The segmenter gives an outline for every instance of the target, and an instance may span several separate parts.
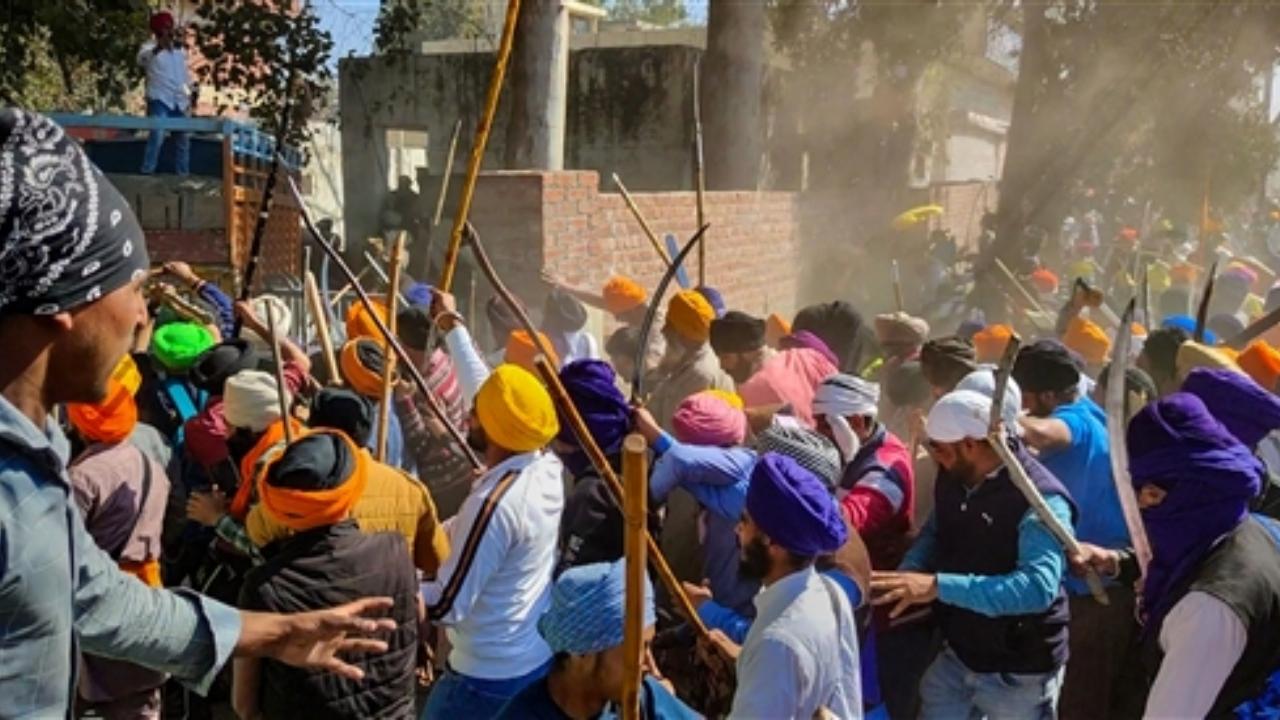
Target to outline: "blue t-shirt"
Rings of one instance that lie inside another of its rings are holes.
[[[1072,403],[1059,406],[1050,416],[1063,422],[1071,433],[1071,444],[1067,447],[1044,453],[1040,457],[1042,464],[1056,476],[1069,491],[1079,511],[1075,535],[1079,540],[1108,548],[1123,548],[1131,544],[1112,474],[1105,413],[1091,398],[1083,397]],[[1088,591],[1083,581],[1068,577],[1068,587],[1075,595]]]

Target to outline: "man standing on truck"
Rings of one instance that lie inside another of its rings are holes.
[[[191,102],[190,77],[186,52],[178,42],[179,32],[172,14],[165,10],[151,15],[150,27],[155,39],[144,44],[137,57],[139,65],[146,71],[146,93],[147,117],[174,118],[187,117]],[[161,127],[150,131],[141,170],[142,174],[154,174],[167,132]],[[189,174],[190,136],[188,132],[173,132],[175,154],[174,173],[184,177]]]

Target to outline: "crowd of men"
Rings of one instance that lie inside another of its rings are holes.
[[[1280,701],[1280,535],[1271,473],[1280,471],[1280,352],[1262,338],[1239,352],[1221,343],[1269,308],[1259,270],[1240,260],[1216,278],[1214,328],[1198,328],[1179,299],[1199,292],[1191,260],[1172,266],[1153,330],[1134,325],[1132,356],[1113,358],[1102,310],[1084,284],[1064,285],[1044,266],[1024,274],[1029,290],[1060,313],[1039,326],[1031,309],[1011,305],[1020,327],[967,321],[948,335],[901,311],[865,318],[844,300],[803,307],[793,318],[752,316],[708,286],[656,297],[629,277],[602,278],[600,290],[568,287],[551,277],[534,335],[499,298],[486,305],[487,338],[475,337],[451,295],[421,283],[345,310],[330,364],[283,300],[266,294],[239,303],[180,261],[151,268],[142,232],[124,200],[56,124],[31,112],[0,110],[0,533],[0,717],[208,717],[221,701],[242,717],[611,718],[624,691],[624,516],[611,487],[534,367],[545,356],[613,471],[621,470],[623,438],[639,433],[649,448],[649,529],[681,585],[647,590],[642,711],[646,717],[836,718],[1272,717]],[[166,281],[207,313],[206,323],[145,300],[144,284]],[[381,326],[388,319],[432,397],[402,379]],[[1110,363],[1122,363],[1128,412],[1118,419],[1103,412]],[[1107,424],[1123,428],[1129,463],[1117,484]],[[586,330],[593,307],[614,327],[602,343]],[[1053,528],[1060,525],[1080,543],[1069,553]],[[699,617],[683,617],[675,594],[686,594]],[[1015,336],[1029,338],[1011,361],[1001,361]],[[1126,517],[1122,498],[1131,495],[1141,515]]]

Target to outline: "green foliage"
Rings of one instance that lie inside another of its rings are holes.
[[[603,3],[592,3],[603,7],[608,11],[610,20],[646,23],[661,27],[677,25],[688,19],[684,0],[609,0]]]
[[[203,27],[196,42],[208,63],[200,68],[200,80],[230,94],[231,102],[246,102],[251,116],[267,130],[278,134],[285,108],[290,108],[285,130],[285,141],[300,145],[308,138],[306,124],[322,101],[332,78],[329,62],[333,46],[332,38],[319,26],[319,19],[308,3],[303,3],[301,11],[295,15],[277,8],[282,4],[272,0],[204,0],[197,11]]]
[[[484,9],[483,0],[383,0],[374,30],[375,46],[379,52],[393,55],[412,51],[408,44],[411,38],[426,41],[478,37],[484,33]]]

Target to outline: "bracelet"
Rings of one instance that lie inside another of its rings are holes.
[[[458,325],[465,325],[465,319],[460,313],[451,310],[439,313],[433,320],[432,324],[438,327],[442,318],[452,318]]]

